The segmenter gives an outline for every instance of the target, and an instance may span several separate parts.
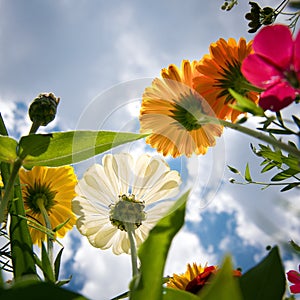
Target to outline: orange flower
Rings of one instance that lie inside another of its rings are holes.
[[[63,237],[75,224],[76,218],[71,209],[71,201],[76,196],[75,191],[75,186],[77,182],[76,176],[72,167],[70,166],[64,166],[56,168],[51,168],[39,166],[35,166],[32,170],[28,171],[24,169],[20,169],[19,174],[22,187],[22,195],[27,216],[30,224],[29,229],[33,243],[39,244],[46,239],[46,233],[32,227],[37,225],[29,221],[33,220],[44,226],[45,226],[45,221],[41,210],[45,210],[49,217],[50,222],[53,229],[67,221],[69,221],[55,233],[59,237]]]
[[[222,134],[222,126],[217,124],[201,123],[201,119],[208,115],[213,117],[214,114],[207,102],[193,88],[193,81],[195,77],[199,75],[195,67],[196,63],[183,60],[180,70],[176,65],[170,65],[168,69],[162,69],[161,74],[162,78],[155,78],[151,86],[146,88],[143,95],[140,113],[140,132],[150,134],[145,141],[164,155],[170,155],[177,157],[184,154],[189,157],[194,153],[199,154],[205,154],[208,148],[216,144],[215,138]]]
[[[221,38],[216,42],[211,44],[210,49],[210,54],[205,55],[196,66],[196,68],[201,74],[194,79],[194,87],[206,100],[210,105],[218,118],[223,120],[230,119],[233,123],[241,112],[233,109],[228,105],[235,103],[235,100],[231,95],[228,90],[230,88],[242,95],[250,99],[257,104],[258,100],[258,93],[253,91],[253,88],[241,73],[241,65],[243,61],[252,51],[252,41],[246,43],[245,38],[240,38],[238,43],[231,37],[227,42]]]
[[[217,266],[207,266],[203,267],[193,262],[193,265],[187,264],[187,269],[185,273],[179,275],[175,274],[171,277],[167,283],[167,287],[176,288],[174,289],[184,290],[196,294],[201,290],[204,285],[208,284],[210,280],[212,275],[216,274],[217,270]],[[241,276],[241,272],[238,270],[234,270],[232,275],[237,277]]]

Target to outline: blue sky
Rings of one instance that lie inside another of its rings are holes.
[[[245,0],[230,12],[220,11],[221,1],[166,1],[130,1],[62,0],[58,1],[40,0],[1,0],[0,8],[0,110],[12,135],[26,134],[30,125],[26,112],[26,105],[41,92],[52,92],[61,98],[57,118],[45,131],[82,129],[128,131],[138,132],[138,114],[140,101],[143,90],[162,69],[172,63],[180,65],[182,59],[199,60],[208,50],[209,44],[219,39],[233,37],[237,39],[242,36],[250,40],[244,15],[249,8]],[[285,257],[286,268],[297,268],[299,257],[288,255],[285,250],[286,242],[291,239],[300,241],[299,226],[300,205],[296,202],[300,195],[292,191],[281,194],[277,188],[270,188],[262,192],[258,186],[243,186],[229,184],[229,178],[233,176],[227,169],[226,164],[242,170],[249,161],[253,178],[264,179],[259,172],[259,162],[251,152],[249,145],[252,139],[227,130],[214,147],[205,156],[175,159],[167,158],[168,164],[182,173],[186,187],[192,188],[185,225],[172,244],[166,267],[166,274],[184,272],[186,263],[191,262],[219,264],[225,252],[232,252],[236,266],[246,270],[266,255],[265,246],[279,244]],[[72,274],[73,278],[68,287],[82,293],[92,299],[108,299],[126,290],[131,271],[129,255],[114,256],[110,250],[103,251],[93,248],[74,228],[62,241],[65,246],[63,275],[67,277]],[[129,151],[137,154],[145,152],[156,154],[153,149],[145,145],[144,141],[139,141],[113,151]],[[76,166],[78,177],[92,163],[101,161],[101,157],[96,157]],[[274,1],[261,1],[262,6],[270,5]],[[284,111],[288,114],[293,110],[288,108]]]

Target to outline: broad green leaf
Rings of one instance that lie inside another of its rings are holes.
[[[223,264],[221,268],[217,273],[215,277],[210,284],[206,286],[200,291],[198,295],[200,300],[214,300],[218,299],[223,300],[243,300],[242,296],[238,282],[238,278],[233,275],[233,271],[231,259],[230,257],[226,257]],[[251,300],[256,300],[256,297]]]
[[[174,289],[175,288],[164,288],[163,291],[163,295],[162,299],[165,300],[199,300],[199,298],[198,296],[186,291]]]
[[[251,179],[249,164],[248,163],[246,164],[245,175],[244,176],[246,181],[251,182],[252,182],[252,177]]]
[[[102,131],[70,131],[68,132],[64,132],[52,133],[47,151],[37,156],[29,155],[23,160],[23,166],[30,169],[34,166],[39,165],[55,167],[75,163],[82,161],[120,145],[125,143],[134,141],[144,137],[145,135],[129,133]]]
[[[251,300],[282,299],[286,286],[286,281],[285,274],[281,259],[279,253],[278,247],[277,246],[272,249],[264,259],[258,264],[243,275],[240,279],[240,284],[244,300]]]
[[[10,137],[0,135],[0,162],[13,163],[17,157],[17,153],[16,152],[18,143],[17,142],[17,141]]]
[[[142,300],[140,299],[154,300],[161,299],[163,290],[162,281],[165,263],[172,240],[184,223],[185,209],[186,202],[188,198],[188,191],[176,201],[167,215],[160,220],[150,232],[148,237],[144,243],[140,247],[138,254],[141,262],[140,275],[137,279],[136,277],[131,284],[130,300]]]
[[[3,300],[24,299],[37,300],[51,300],[55,299],[60,300],[60,299],[67,300],[88,300],[85,297],[77,293],[68,290],[63,288],[58,287],[51,283],[37,281],[35,280],[27,279],[22,281],[15,284],[11,288],[7,289],[0,289],[0,299]]]
[[[256,116],[264,116],[264,111],[261,107],[257,106],[254,102],[249,99],[245,97],[244,97],[233,90],[231,89],[229,89],[230,94],[235,98],[236,102],[236,104],[234,105],[229,105],[233,108],[240,111],[244,112],[248,112]]]
[[[35,157],[39,156],[46,152],[51,140],[52,136],[52,134],[32,134],[27,136],[23,136],[20,140],[18,147],[18,156],[23,159],[24,158],[28,155]]]

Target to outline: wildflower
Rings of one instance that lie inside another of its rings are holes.
[[[265,90],[261,94],[259,104],[264,110],[278,111],[292,103],[300,92],[300,33],[294,41],[289,27],[278,24],[267,26],[260,30],[254,39],[253,44],[254,53],[249,55],[244,61],[242,65],[242,72],[247,79],[254,85]]]
[[[187,269],[185,273],[179,275],[175,274],[171,277],[167,283],[167,287],[176,288],[174,289],[184,290],[196,294],[201,290],[203,286],[209,283],[212,275],[216,274],[217,270],[217,266],[207,266],[203,267],[193,262],[193,265],[187,264]],[[238,270],[234,270],[233,275],[238,277],[241,276],[241,272]]]
[[[240,38],[238,44],[235,39],[231,38],[227,41],[221,38],[216,42],[211,44],[210,49],[210,54],[205,55],[197,64],[195,68],[199,71],[199,75],[194,80],[194,87],[199,94],[205,98],[218,118],[223,120],[230,119],[233,123],[241,112],[233,109],[230,105],[235,103],[235,99],[231,95],[228,89],[230,88],[242,95],[248,98],[254,102],[258,102],[258,94],[244,77],[240,69],[243,61],[252,51],[252,42],[245,43],[247,42],[244,38]]]
[[[22,189],[22,196],[24,201],[24,205],[29,224],[29,229],[33,243],[37,243],[40,244],[47,237],[45,233],[35,228],[37,226],[33,223],[37,222],[44,226],[46,226],[43,214],[43,210],[47,213],[53,230],[65,222],[67,222],[64,226],[58,229],[55,233],[58,237],[63,237],[67,231],[71,229],[75,223],[76,218],[71,209],[71,201],[75,196],[75,187],[77,180],[73,168],[70,166],[65,166],[56,168],[52,168],[40,166],[35,166],[29,171],[21,168],[19,172]]]
[[[290,289],[291,293],[295,294],[300,293],[300,273],[294,270],[291,270],[287,272],[287,277],[288,279],[293,285],[290,286]],[[300,264],[299,266],[299,272],[300,270]]]
[[[170,65],[168,69],[163,69],[161,73],[162,78],[155,78],[151,86],[146,88],[143,95],[140,113],[140,132],[151,134],[146,138],[146,142],[155,148],[165,156],[170,155],[177,157],[184,154],[189,157],[194,153],[199,154],[205,154],[208,148],[215,145],[215,137],[221,136],[222,130],[222,126],[215,124],[204,123],[200,121],[207,116],[213,116],[213,112],[203,97],[200,96],[193,88],[193,79],[198,73],[195,67],[196,62],[191,62],[183,60],[180,71],[175,65]]]
[[[146,239],[149,231],[171,206],[173,201],[159,201],[172,197],[178,192],[178,188],[181,181],[177,171],[171,171],[168,165],[161,158],[155,158],[145,154],[141,156],[135,161],[129,153],[121,153],[114,155],[108,154],[103,157],[102,164],[95,164],[88,169],[83,176],[76,187],[77,196],[73,200],[73,210],[79,217],[76,224],[79,231],[88,238],[89,242],[96,248],[107,249],[111,247],[115,254],[130,253],[130,242],[127,233],[127,225],[134,229],[135,243],[137,247]]]

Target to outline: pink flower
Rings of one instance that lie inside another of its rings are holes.
[[[300,31],[297,35],[296,39],[293,40],[292,34],[288,26],[278,24],[267,26],[260,30],[253,40],[253,47],[254,53],[245,58],[242,65],[242,73],[250,83],[264,90],[261,94],[259,104],[264,110],[269,109],[273,111],[278,111],[292,103],[300,92]]]
[[[295,294],[300,293],[300,273],[294,270],[291,270],[287,272],[287,277],[290,282],[294,284],[290,286],[290,289],[291,293]],[[299,272],[300,270],[300,264],[299,266]]]

